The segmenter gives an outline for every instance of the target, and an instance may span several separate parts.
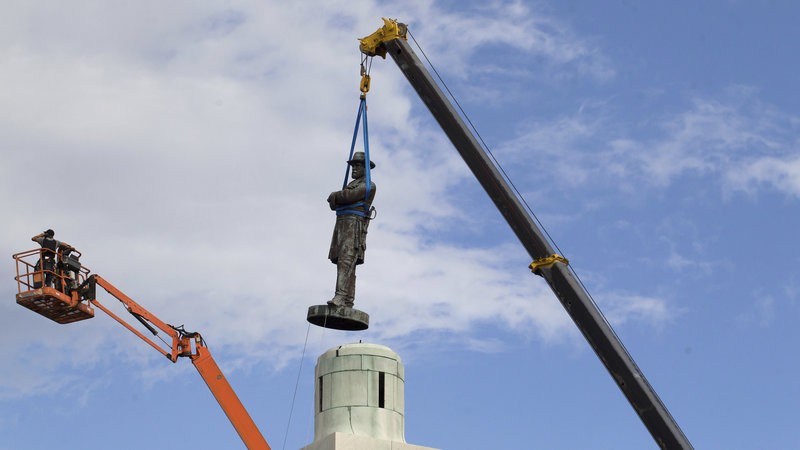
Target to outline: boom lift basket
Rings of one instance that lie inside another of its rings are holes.
[[[88,302],[82,302],[77,287],[83,283],[90,271],[86,268],[81,266],[76,256],[68,255],[62,262],[58,263],[58,255],[48,249],[43,248],[30,250],[12,255],[16,263],[16,274],[15,278],[18,288],[16,296],[16,303],[60,324],[65,324],[80,321],[94,317],[94,310]],[[53,261],[49,264],[41,264],[46,260]],[[69,275],[69,270],[74,274],[74,278]]]

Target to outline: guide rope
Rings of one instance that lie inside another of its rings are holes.
[[[304,345],[302,350],[296,383],[293,395],[288,419],[283,441],[282,450],[285,450],[286,445],[290,426],[291,422],[298,389],[302,371],[303,363],[307,345],[310,329],[311,324],[309,323],[307,328],[307,332],[305,338]]]

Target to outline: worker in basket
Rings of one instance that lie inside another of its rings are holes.
[[[31,240],[40,244],[41,248],[40,257],[34,267],[34,288],[40,288],[43,286],[52,287],[53,275],[55,268],[56,251],[60,241],[54,240],[54,232],[51,228],[45,231],[32,237]],[[44,285],[42,282],[44,277]]]
[[[78,288],[78,276],[81,267],[78,254],[72,252],[77,252],[75,248],[68,244],[62,242],[59,246],[57,251],[58,255],[57,272],[60,276],[56,281],[56,288],[67,293]],[[61,286],[62,279],[64,282],[64,287]]]
[[[39,244],[42,248],[39,259],[34,267],[34,288],[49,287],[53,287],[54,278],[56,267],[56,261],[59,248],[63,246],[68,247],[74,250],[74,248],[63,242],[54,239],[54,232],[51,228],[45,231],[32,237],[31,240]]]

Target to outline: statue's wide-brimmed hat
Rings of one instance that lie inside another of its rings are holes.
[[[363,152],[355,152],[351,160],[348,161],[348,164],[353,165],[354,163],[358,163],[365,164],[365,153]],[[373,169],[377,166],[376,165],[374,161],[370,160],[370,168]]]

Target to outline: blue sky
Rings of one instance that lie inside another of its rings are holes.
[[[0,18],[0,181],[0,200],[6,219],[0,245],[8,255],[32,247],[29,237],[49,227],[84,253],[83,262],[165,320],[203,333],[220,365],[273,448],[297,449],[312,442],[313,362],[326,349],[358,339],[390,346],[406,364],[406,438],[409,443],[445,449],[639,449],[657,446],[543,280],[528,272],[529,258],[392,62],[375,59],[369,105],[377,216],[370,228],[366,265],[360,267],[356,306],[372,315],[370,330],[353,334],[307,327],[306,309],[331,297],[335,270],[326,258],[333,218],[323,199],[340,184],[358,102],[358,38],[373,32],[384,15],[404,20],[605,314],[643,372],[697,449],[797,449],[800,396],[796,379],[800,286],[798,246],[800,183],[797,4],[779,1],[649,2],[303,2],[140,2],[118,5],[86,0],[62,5],[39,1],[11,2]],[[0,450],[194,447],[198,449],[242,448],[237,436],[187,360],[172,365],[105,316],[62,327],[17,306],[10,257],[0,287],[6,302],[0,303]],[[298,373],[300,382],[290,424],[289,414]]]

